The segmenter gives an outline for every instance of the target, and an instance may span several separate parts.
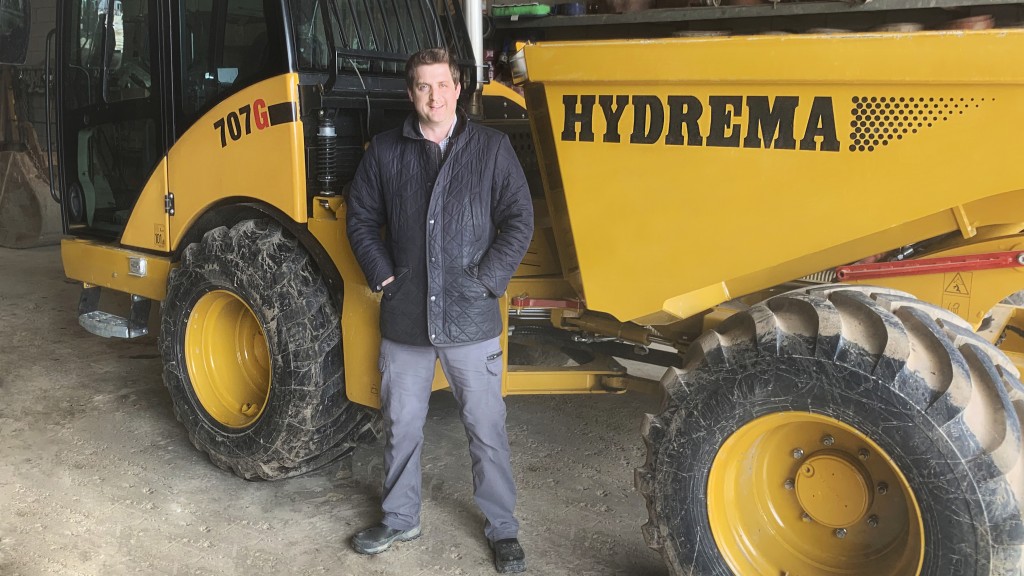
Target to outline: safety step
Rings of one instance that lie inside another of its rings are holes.
[[[79,324],[86,330],[95,335],[107,338],[122,338],[127,339],[140,337],[148,334],[148,319],[152,301],[139,295],[131,295],[131,303],[129,311],[129,317],[125,318],[105,311],[98,310],[101,288],[97,286],[85,285],[80,297],[79,308]]]

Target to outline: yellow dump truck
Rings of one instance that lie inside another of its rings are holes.
[[[659,333],[697,315],[713,323],[722,305],[736,312],[689,344],[683,366],[666,373],[664,410],[644,423],[648,460],[635,476],[651,514],[644,535],[678,574],[1019,574],[1024,477],[1021,436],[1024,394],[1019,378],[1021,331],[1013,322],[1014,310],[996,304],[1021,286],[1024,263],[1024,175],[1002,156],[1024,128],[1022,78],[997,57],[1024,46],[1024,34],[995,32],[722,38],[546,44],[526,47],[523,75],[562,272],[587,306]],[[816,272],[833,270],[849,284],[806,285],[759,303],[761,292]]]
[[[416,0],[384,2],[183,2],[78,0],[61,4],[57,40],[59,190],[68,233],[61,247],[66,274],[83,283],[79,322],[93,334],[129,338],[147,333],[150,302],[160,302],[160,349],[173,408],[193,443],[218,465],[248,479],[277,479],[304,473],[345,456],[374,429],[379,401],[378,297],[369,290],[345,239],[345,189],[371,136],[400,122],[408,112],[403,61],[418,48],[446,44],[463,59],[467,106],[479,120],[508,133],[532,179],[537,227],[530,252],[505,295],[506,394],[616,393],[635,388],[664,390],[663,409],[642,425],[649,456],[635,476],[651,515],[643,533],[674,574],[1011,575],[1024,571],[1024,462],[1022,444],[1024,322],[1001,300],[1024,287],[1024,175],[1011,158],[1024,125],[1024,71],[1009,55],[1024,53],[1024,31],[804,35],[542,43],[525,47],[515,63],[526,101],[505,87],[481,84],[479,6]],[[630,375],[616,357],[667,366],[661,385]],[[98,309],[103,288],[130,295],[123,315]]]

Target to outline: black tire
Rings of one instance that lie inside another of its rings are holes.
[[[920,575],[1021,575],[1024,538],[1024,459],[1022,455],[1021,421],[1024,416],[1024,391],[1017,370],[1005,355],[972,332],[970,326],[952,313],[892,290],[830,285],[782,294],[733,317],[692,345],[681,370],[670,369],[663,380],[666,396],[661,414],[648,416],[643,429],[648,461],[636,472],[636,486],[646,498],[650,521],[642,528],[649,546],[661,552],[672,575],[725,575],[734,573],[713,533],[708,501],[710,471],[721,448],[734,433],[764,415],[812,414],[826,416],[851,427],[886,451],[915,496],[923,529],[923,561]],[[746,513],[749,495],[735,494],[737,508]],[[755,546],[778,547],[774,534]],[[814,574],[836,574],[842,570],[822,570]],[[805,572],[780,569],[771,574]],[[886,572],[863,570],[877,576]]]
[[[160,348],[164,365],[164,380],[171,396],[175,416],[183,423],[193,444],[217,465],[249,480],[274,480],[307,473],[350,453],[358,441],[372,437],[378,413],[348,401],[345,393],[340,316],[319,273],[304,248],[276,223],[249,219],[229,228],[221,227],[207,232],[201,241],[186,247],[180,267],[172,271],[162,309]],[[205,409],[193,387],[184,346],[188,320],[198,301],[213,291],[226,291],[246,304],[261,327],[270,361],[267,403],[256,420],[242,427],[226,426]]]

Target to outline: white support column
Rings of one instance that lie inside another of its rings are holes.
[[[474,61],[478,71],[478,77],[482,75],[483,65],[483,0],[465,0],[464,5],[464,14],[473,52]],[[476,85],[477,90],[482,89],[482,81]]]

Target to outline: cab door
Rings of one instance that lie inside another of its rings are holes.
[[[58,98],[58,140],[62,189],[62,207],[70,235],[104,238],[146,248],[165,248],[166,213],[164,204],[167,187],[166,162],[162,161],[168,148],[168,105],[163,74],[166,49],[160,39],[165,38],[166,4],[157,0],[73,0],[59,3]],[[121,238],[136,211],[146,212],[153,225],[133,238]],[[136,206],[145,189],[146,206]]]
[[[170,220],[169,235],[172,248],[180,245],[192,231],[192,224],[213,210],[244,202],[254,202],[276,208],[296,221],[305,221],[307,203],[301,178],[304,156],[301,126],[295,122],[298,80],[289,70],[283,3],[279,0],[184,0],[174,3],[172,18],[175,95],[173,103],[175,145],[168,151],[168,182],[174,198],[175,214]]]

